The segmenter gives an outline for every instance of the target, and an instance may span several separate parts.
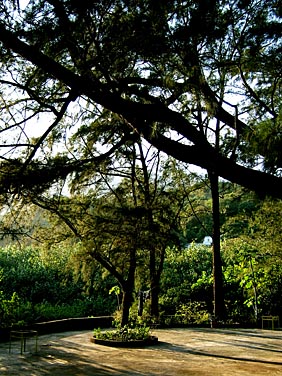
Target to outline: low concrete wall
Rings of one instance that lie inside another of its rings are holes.
[[[113,316],[101,316],[97,317],[72,318],[43,322],[36,323],[19,329],[28,330],[37,330],[39,335],[71,331],[93,330],[95,328],[108,328],[112,326]],[[6,328],[4,329],[0,329],[0,342],[4,342],[9,340],[10,335],[10,331],[16,328]]]
[[[42,334],[55,333],[69,331],[73,331],[92,330],[99,327],[104,328],[111,327],[113,319],[113,316],[99,316],[101,317],[70,318],[66,319],[43,322],[36,323],[28,327],[30,328],[28,329],[37,330],[40,336]]]
[[[12,329],[6,328],[0,328],[0,342],[5,342],[9,340],[10,336],[10,330]]]

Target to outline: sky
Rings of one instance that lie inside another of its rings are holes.
[[[24,9],[26,7],[30,0],[19,0],[19,2],[21,9]]]

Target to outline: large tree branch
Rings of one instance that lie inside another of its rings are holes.
[[[63,82],[79,94],[84,94],[97,103],[116,113],[123,115],[128,120],[137,125],[138,119],[152,121],[164,122],[172,124],[173,128],[194,143],[202,143],[207,146],[208,144],[204,136],[191,124],[187,121],[179,114],[160,104],[144,104],[131,101],[122,98],[117,94],[110,92],[108,86],[103,84],[91,77],[81,76],[73,72],[47,56],[34,47],[27,44],[16,37],[13,32],[7,30],[4,26],[0,24],[0,39],[4,45],[28,60],[37,66],[41,67],[46,73]]]
[[[215,152],[202,133],[200,132],[180,114],[160,104],[144,104],[131,101],[122,98],[117,94],[110,91],[107,85],[102,84],[92,77],[83,77],[73,72],[47,56],[34,47],[29,45],[18,39],[14,33],[8,30],[0,23],[0,39],[5,46],[41,68],[48,74],[68,86],[78,94],[84,94],[97,103],[116,113],[120,114],[131,123],[134,128],[150,142],[155,146],[166,153],[182,161],[200,166],[206,169],[215,171],[222,177],[236,183],[240,184],[253,190],[278,197],[282,197],[282,179],[265,173],[241,166]],[[161,124],[168,125],[173,129],[185,136],[187,140],[193,143],[194,147],[189,146],[166,138],[157,131],[155,135],[150,126],[153,122],[157,122]],[[218,109],[218,116],[220,120],[226,123],[234,122],[234,117]]]
[[[55,120],[48,128],[39,139],[35,145],[32,151],[26,160],[23,167],[24,169],[28,165],[33,158],[43,142],[51,132],[58,124],[62,119],[71,101],[75,100],[76,96],[71,92],[67,98],[62,106],[61,110],[57,113],[57,116]]]
[[[15,193],[29,191],[40,192],[50,188],[53,182],[63,179],[74,172],[84,171],[88,168],[93,170],[95,165],[99,168],[100,163],[106,160],[127,141],[132,137],[129,133],[121,137],[119,141],[115,144],[105,153],[88,158],[75,161],[69,160],[65,157],[58,157],[53,160],[48,161],[48,163],[44,164],[40,162],[32,162],[28,165],[18,160],[11,160],[3,162],[0,166],[0,193]]]
[[[282,179],[273,175],[237,164],[232,160],[218,154],[211,148],[207,149],[204,151],[196,146],[188,146],[168,138],[160,134],[159,134],[152,138],[152,134],[148,134],[147,139],[152,145],[177,159],[178,160],[196,165],[209,171],[213,171],[222,177],[232,182],[239,184],[264,196],[268,195],[273,196],[278,198],[282,198]]]
[[[139,89],[129,86],[127,90],[125,85],[132,84],[141,85],[147,87],[151,89],[157,87],[161,89],[170,90],[174,91],[170,98],[165,102],[171,104],[175,102],[181,94],[184,94],[192,90],[196,90],[202,93],[206,100],[211,103],[211,104],[214,109],[214,116],[222,122],[240,133],[241,133],[248,127],[245,123],[238,118],[236,113],[233,115],[223,108],[214,92],[210,87],[206,81],[205,77],[201,74],[201,78],[196,80],[195,78],[189,78],[183,83],[174,83],[173,88],[168,87],[162,80],[157,78],[153,79],[149,78],[137,77],[127,78],[120,80],[121,87],[127,92],[142,96],[143,94]],[[152,100],[153,104],[156,98],[148,94],[147,97]],[[236,108],[236,105],[229,104],[231,107]]]

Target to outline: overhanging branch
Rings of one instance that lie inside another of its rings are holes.
[[[122,115],[136,130],[139,134],[144,136],[152,145],[181,161],[197,165],[203,168],[214,171],[220,176],[231,181],[263,194],[269,194],[276,197],[282,198],[282,179],[266,173],[241,166],[215,152],[202,133],[200,132],[180,114],[160,104],[144,104],[127,100],[112,92],[106,84],[102,84],[92,76],[88,77],[79,75],[66,68],[34,47],[18,39],[14,33],[6,29],[3,24],[0,24],[0,39],[5,46],[42,69],[51,76],[67,85],[79,95],[84,94],[90,99],[113,112]],[[193,146],[185,145],[169,139],[158,133],[154,134],[151,127],[152,122],[158,122],[165,125],[169,124],[170,128],[178,132],[195,145]],[[219,108],[215,116],[223,122],[230,125],[230,121],[234,123],[234,117],[226,112]],[[73,165],[63,170],[67,174],[68,168],[72,171]]]

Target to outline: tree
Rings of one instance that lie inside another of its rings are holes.
[[[138,257],[137,252],[140,246],[140,235],[139,216],[136,209],[128,201],[128,193],[125,185],[121,183],[117,188],[99,197],[95,196],[94,192],[88,192],[87,195],[77,195],[71,198],[67,197],[61,198],[59,203],[53,198],[36,197],[31,200],[36,204],[56,216],[51,222],[54,234],[57,233],[57,241],[63,241],[66,237],[73,238],[73,240],[81,249],[79,256],[80,260],[91,264],[89,265],[93,268],[91,259],[99,263],[117,282],[121,289],[122,296],[121,309],[122,314],[121,323],[123,325],[128,324],[129,312],[134,296],[135,276]],[[48,237],[52,242],[52,236]]]
[[[281,281],[281,253],[280,248],[281,240],[280,221],[281,201],[267,199],[262,201],[251,192],[246,191],[239,187],[233,187],[232,191],[225,183],[225,196],[222,202],[225,211],[223,217],[223,240],[222,244],[224,265],[224,273],[227,286],[227,303],[230,315],[238,319],[245,317],[246,321],[253,317],[255,323],[261,314],[280,314],[281,301],[280,297]],[[251,312],[246,308],[252,308]]]
[[[280,95],[281,73],[279,62],[281,57],[281,9],[276,0],[226,1],[130,1],[116,1],[38,0],[29,3],[24,10],[20,8],[20,2],[6,0],[0,5],[1,77],[2,142],[1,193],[24,193],[39,187],[41,191],[50,187],[54,181],[64,181],[69,176],[104,160],[135,134],[139,134],[152,145],[179,160],[199,166],[217,175],[265,195],[282,197],[281,166],[281,99]],[[92,135],[91,157],[86,157],[81,153],[68,147],[69,133],[79,126],[81,130],[80,136]],[[193,119],[198,112],[220,123],[221,142],[218,149],[209,128],[203,133]],[[27,126],[33,126],[36,118],[47,125],[38,138],[30,137]],[[104,117],[104,126],[100,128],[91,126],[94,120],[101,117],[102,109],[107,109],[108,119]],[[96,147],[102,139],[108,147],[101,154]],[[266,173],[256,168],[263,160]],[[123,120],[112,125],[111,117]],[[60,153],[56,155],[55,145],[59,145]],[[220,71],[225,79],[222,87]],[[48,114],[48,121],[43,118]]]
[[[151,316],[158,316],[159,283],[164,261],[166,246],[178,243],[177,226],[177,220],[186,195],[186,191],[179,191],[170,174],[170,160],[163,161],[158,151],[154,150],[151,146],[146,147],[140,141],[136,140],[123,146],[112,160],[97,170],[84,170],[73,179],[72,186],[72,193],[68,196],[40,194],[30,195],[24,199],[26,203],[30,202],[50,212],[47,228],[40,229],[40,240],[51,244],[63,242],[71,238],[73,243],[79,242],[82,250],[79,256],[91,263],[91,258],[95,260],[114,277],[120,288],[122,296],[121,309],[122,315],[121,322],[124,326],[129,320],[129,310],[134,299],[136,274],[138,271],[138,289],[149,289],[151,298]]]
[[[80,3],[75,0],[39,0],[32,2],[23,10],[13,1],[6,0],[1,6],[0,40],[3,46],[1,71],[3,123],[3,135],[11,134],[15,139],[6,137],[2,144],[1,184],[3,193],[28,194],[48,190],[56,180],[63,183],[105,161],[126,143],[140,136],[156,148],[181,161],[207,169],[209,176],[225,178],[262,194],[282,198],[281,161],[281,71],[277,66],[281,53],[281,10],[276,0],[266,1],[178,1],[116,1],[112,0]],[[32,139],[22,129],[38,116],[41,122],[43,113],[49,115],[49,123],[37,139]],[[214,231],[216,258],[215,271],[220,269],[219,228]],[[74,148],[70,147],[71,135],[78,128],[74,140]],[[214,193],[216,197],[216,182],[213,178]]]
[[[145,247],[149,251],[150,291],[150,315],[155,318],[159,318],[159,303],[160,283],[167,247],[173,245],[178,247],[180,242],[180,231],[181,233],[180,219],[187,196],[187,189],[183,190],[182,185],[182,181],[177,178],[179,172],[175,165],[174,161],[168,159],[162,164],[159,153],[157,153],[155,170],[149,168],[147,160],[149,156],[148,153],[146,158],[142,151],[141,144],[139,144],[143,187],[141,189],[143,193],[144,207],[146,210],[146,231],[148,234]],[[190,177],[186,176],[185,183],[190,184]]]
[[[230,278],[226,281],[223,274],[224,264],[221,253],[221,244],[224,239],[243,236],[243,234],[250,236],[246,232],[253,212],[257,213],[259,207],[263,202],[253,193],[227,182],[219,182],[217,176],[210,175],[208,179],[202,181],[202,184],[197,183],[194,188],[202,188],[193,191],[193,196],[190,194],[190,204],[192,205],[194,216],[187,223],[187,231],[191,225],[196,229],[192,232],[197,240],[201,242],[204,236],[203,229],[206,234],[217,233],[213,237],[213,285],[214,307],[214,314],[217,319],[222,320],[226,320],[226,304],[225,293],[228,296],[233,295],[233,288],[230,284]],[[249,268],[251,260],[247,262]],[[211,225],[210,221],[211,216],[213,220]]]

